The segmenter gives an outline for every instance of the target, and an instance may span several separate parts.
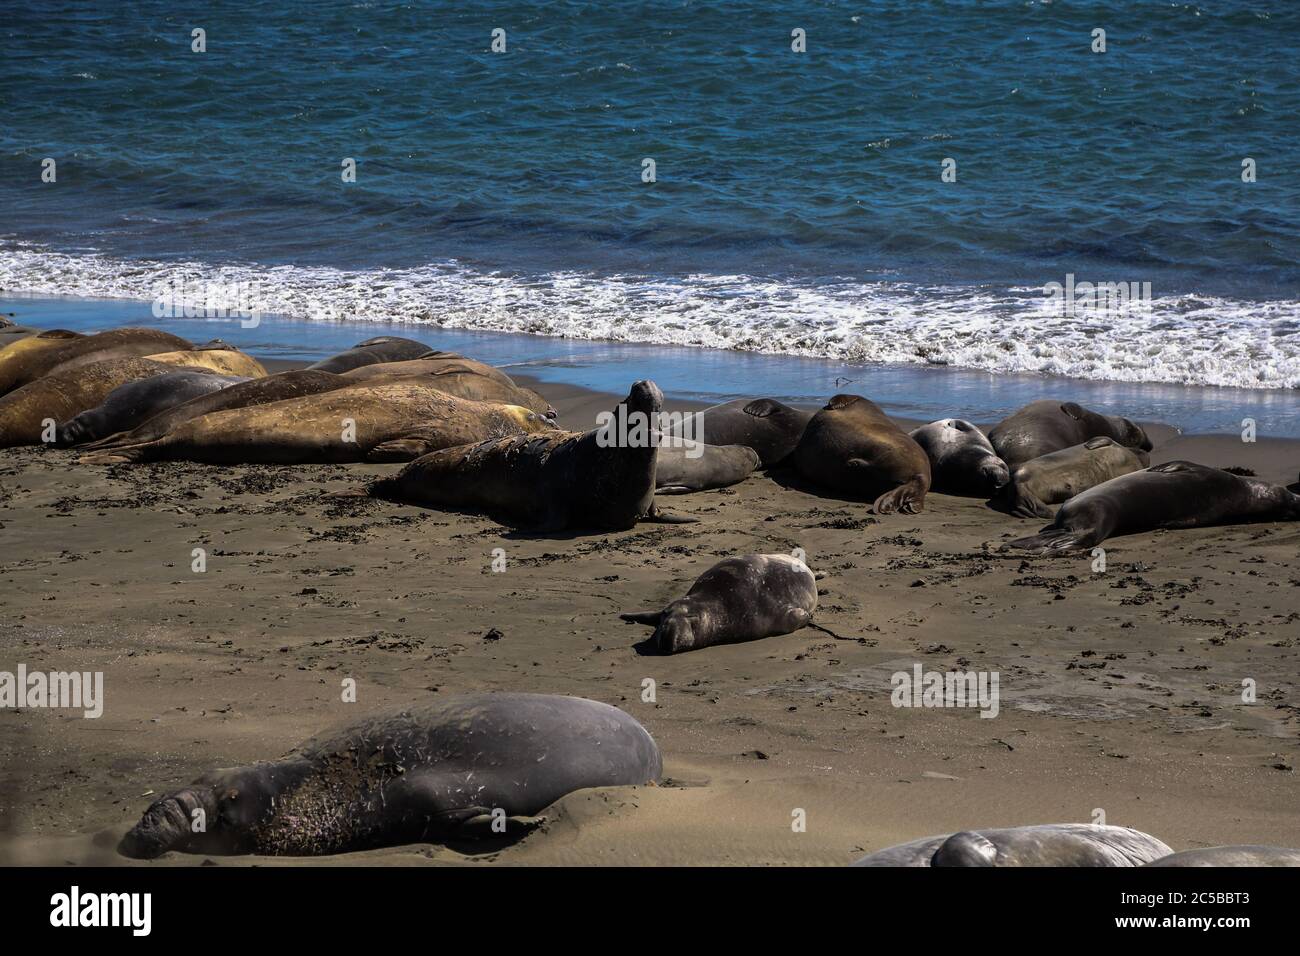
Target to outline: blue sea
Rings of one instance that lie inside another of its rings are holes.
[[[457,3],[0,0],[0,294],[150,301],[178,283],[217,284],[251,293],[259,310],[289,319],[266,329],[420,326],[428,333],[508,333],[521,354],[532,336],[747,352],[748,391],[777,393],[782,368],[851,366],[860,392],[913,407],[945,406],[948,383],[979,373],[1017,381],[1051,376],[1042,392],[1069,391],[1060,380],[1238,389],[1272,391],[1294,415],[1300,372],[1300,58],[1300,4],[1292,0],[1226,0],[1208,3],[927,0],[867,2]],[[1044,295],[1045,285],[1070,281],[1149,284],[1150,299],[1113,308],[1064,310]],[[908,394],[877,396],[870,384],[888,379]]]

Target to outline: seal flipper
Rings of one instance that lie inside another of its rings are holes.
[[[699,519],[695,517],[680,515],[662,511],[653,503],[649,510],[641,520],[656,523],[677,524],[698,523]]]
[[[619,614],[621,620],[634,623],[644,624],[657,627],[663,615],[663,611],[632,612]]]
[[[1051,555],[1089,548],[1103,540],[1091,529],[1078,531],[1053,526],[1036,535],[1007,542],[1006,547],[1021,549],[1040,555]]]
[[[917,475],[906,483],[880,496],[873,504],[873,510],[876,514],[883,515],[898,512],[906,514],[917,514],[923,511],[926,486],[922,476]]]
[[[376,463],[412,461],[432,451],[431,442],[427,439],[414,437],[396,439],[380,443],[371,448],[366,457],[366,461]]]
[[[1071,418],[1077,420],[1082,420],[1085,414],[1085,410],[1081,406],[1074,402],[1067,402],[1060,405],[1061,411]]]
[[[1008,509],[1012,515],[1023,518],[1037,517],[1050,520],[1054,515],[1051,509],[1040,499],[1028,491],[1020,482],[1013,482],[1008,486],[1008,494],[1007,499]]]
[[[809,625],[813,615],[806,609],[795,605],[790,605],[784,610],[783,621],[784,633],[791,633]]]
[[[962,831],[951,836],[940,845],[931,858],[931,867],[973,867],[996,866],[998,852],[996,845],[978,833],[970,831]]]

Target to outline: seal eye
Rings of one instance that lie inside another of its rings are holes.
[[[233,801],[237,799],[239,793],[238,789],[230,788],[225,795],[225,798],[230,801]]]

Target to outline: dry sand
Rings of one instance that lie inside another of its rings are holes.
[[[1104,819],[1146,830],[1179,849],[1227,843],[1300,844],[1300,801],[1296,782],[1300,524],[1269,524],[1139,535],[1107,542],[1108,571],[1092,574],[1090,557],[1028,558],[996,548],[1041,526],[993,511],[980,501],[931,494],[923,515],[873,517],[868,505],[813,495],[761,474],[731,489],[662,500],[700,524],[640,526],[630,532],[539,537],[513,533],[487,519],[335,496],[401,466],[216,467],[179,463],[104,468],[75,465],[76,452],[32,447],[0,451],[0,669],[104,671],[106,708],[99,720],[57,710],[0,710],[0,862],[128,864],[112,848],[155,795],[212,768],[275,757],[322,728],[431,697],[478,690],[520,690],[585,696],[621,706],[646,724],[666,756],[663,786],[577,792],[547,811],[548,825],[518,843],[470,852],[423,844],[312,861],[221,858],[219,863],[846,864],[863,853],[916,837],[965,828]],[[618,612],[661,607],[721,556],[798,548],[824,577],[817,630],[663,658],[636,652],[650,629],[618,621]],[[986,670],[1000,673],[1001,714],[892,708],[890,676],[919,662],[928,670]],[[1295,481],[1300,443],[1172,436],[1163,429],[1155,462],[1186,456],[1214,465],[1243,465],[1274,481]],[[554,403],[569,427],[587,427],[612,397],[529,381]],[[148,865],[194,865],[204,857],[172,854]],[[357,679],[359,702],[340,701],[342,678]],[[208,549],[207,573],[190,571],[194,547]],[[1258,703],[1241,702],[1244,678],[1257,682]],[[643,679],[656,681],[657,702],[641,701]],[[492,573],[493,549],[505,549],[507,571]],[[806,811],[806,833],[791,830],[794,810]]]

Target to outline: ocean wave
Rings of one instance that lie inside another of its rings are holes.
[[[408,269],[346,270],[333,268],[120,259],[96,254],[70,255],[26,243],[0,244],[0,289],[10,293],[153,300],[178,288],[235,288],[261,313],[319,320],[393,321],[445,328],[715,348],[838,359],[853,364],[931,364],[1005,373],[1035,373],[1097,380],[1263,388],[1300,388],[1300,301],[1240,301],[1199,295],[1153,296],[1149,303],[1107,311],[1067,315],[1037,287],[933,286],[890,282],[778,280],[759,276],[702,274],[679,277],[562,272],[525,276],[478,271],[451,260]],[[1116,277],[1082,277],[1109,282]]]

